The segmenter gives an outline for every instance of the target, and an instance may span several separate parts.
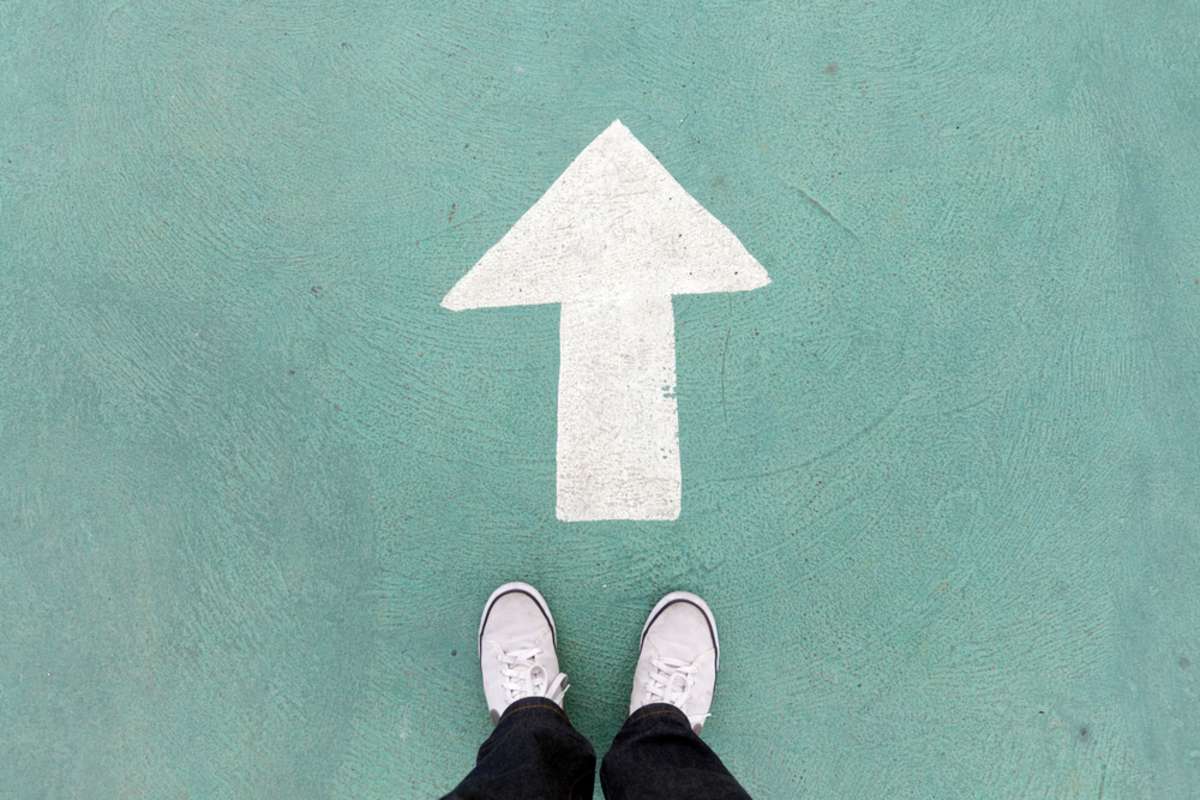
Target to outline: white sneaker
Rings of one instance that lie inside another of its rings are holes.
[[[661,599],[652,610],[643,629],[629,714],[651,703],[668,703],[676,706],[687,716],[695,732],[700,733],[711,707],[719,661],[719,645],[715,620],[707,604],[697,595],[686,592],[672,592]]]
[[[533,586],[519,582],[503,584],[493,592],[485,605],[479,629],[479,651],[484,691],[492,719],[495,724],[511,703],[527,697],[545,697],[561,707],[567,687],[566,675],[559,672],[556,650],[556,634],[554,622],[545,599]]]

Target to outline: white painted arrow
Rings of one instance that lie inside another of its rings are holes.
[[[675,384],[675,348],[672,294],[747,291],[770,283],[767,273],[731,232],[692,198],[620,121],[615,121],[581,152],[549,189],[446,295],[441,304],[449,310],[549,303],[561,303],[557,460],[557,517],[567,521],[612,519],[673,520],[680,514],[681,488]]]

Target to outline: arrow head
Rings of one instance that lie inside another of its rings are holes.
[[[441,304],[452,311],[473,308],[627,298],[639,296],[752,290],[771,282],[766,272],[733,234],[690,195],[618,119],[591,142],[542,196],[446,295]]]

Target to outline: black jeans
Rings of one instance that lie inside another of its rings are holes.
[[[528,698],[512,703],[478,753],[476,767],[444,800],[592,800],[596,756],[590,743],[572,727],[562,708],[544,698]],[[629,717],[617,735],[601,767],[601,785],[607,800],[750,800],[748,796],[709,747],[692,730],[686,715],[670,704],[654,704],[643,707]]]

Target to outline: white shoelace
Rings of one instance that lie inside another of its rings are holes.
[[[695,664],[668,657],[652,658],[653,669],[649,674],[644,684],[645,692],[645,704],[664,702],[683,708],[688,698],[695,681],[694,675],[699,667]]]
[[[687,714],[686,705],[695,682],[695,674],[700,667],[696,664],[669,657],[659,657],[651,660],[652,669],[644,683],[644,705],[661,702],[672,704]],[[698,731],[710,715],[688,716],[694,728]]]
[[[505,680],[503,686],[510,702],[529,697],[545,697],[552,700],[561,706],[566,691],[569,687],[566,681],[567,676],[561,672],[548,682],[548,675],[544,667],[536,661],[543,651],[535,647],[508,652],[500,652],[499,659],[503,665],[502,674]]]

